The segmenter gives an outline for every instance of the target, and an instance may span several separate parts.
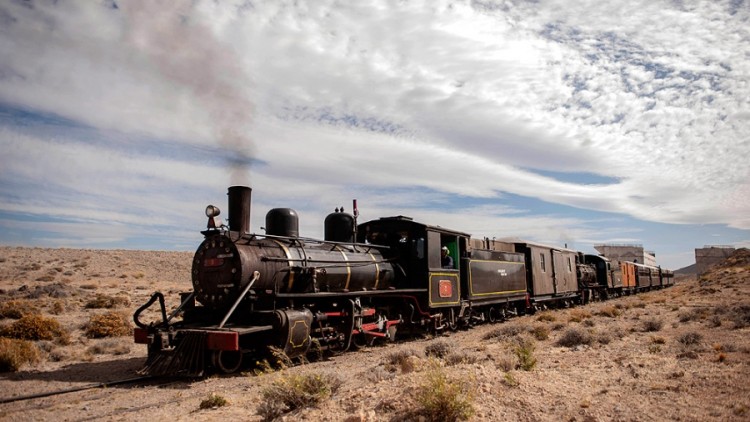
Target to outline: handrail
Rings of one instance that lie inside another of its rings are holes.
[[[223,328],[227,321],[233,313],[239,304],[244,298],[254,283],[259,279],[260,275],[259,271],[254,271],[253,277],[236,300],[232,307],[229,310],[217,328]]]

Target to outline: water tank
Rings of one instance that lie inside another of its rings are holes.
[[[299,235],[299,218],[297,213],[295,210],[288,208],[274,208],[267,212],[265,226],[266,230],[266,234],[275,236],[298,237]]]

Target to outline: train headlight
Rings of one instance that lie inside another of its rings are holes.
[[[205,213],[207,217],[212,218],[220,215],[220,209],[217,207],[213,205],[208,205],[206,208]]]
[[[205,213],[208,218],[208,222],[207,227],[209,229],[215,229],[217,226],[216,221],[216,217],[220,216],[220,212],[219,208],[213,205],[208,205],[206,208]]]

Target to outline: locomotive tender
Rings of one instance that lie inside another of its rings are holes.
[[[672,271],[627,262],[615,270],[604,257],[528,242],[503,242],[487,239],[472,239],[469,234],[419,223],[403,216],[382,218],[357,225],[356,200],[353,215],[337,210],[326,218],[324,240],[299,237],[297,212],[287,208],[271,209],[266,216],[266,234],[249,234],[251,188],[236,185],[228,189],[228,227],[217,223],[219,209],[212,205],[207,206],[208,227],[192,261],[193,292],[181,294],[181,304],[168,316],[163,294],[157,292],[134,313],[136,343],[148,345],[148,359],[143,373],[200,376],[209,368],[229,374],[241,368],[244,356],[258,354],[273,346],[291,358],[324,351],[338,353],[382,339],[393,340],[397,332],[453,330],[485,321],[493,322],[514,314],[532,312],[540,307],[563,306],[674,284]],[[141,321],[143,313],[159,300],[161,321],[147,324]],[[451,266],[444,267],[440,254],[444,246],[454,258]]]

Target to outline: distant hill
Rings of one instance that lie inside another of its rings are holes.
[[[674,274],[687,275],[693,275],[697,274],[697,264],[693,264],[674,271],[676,273]]]

